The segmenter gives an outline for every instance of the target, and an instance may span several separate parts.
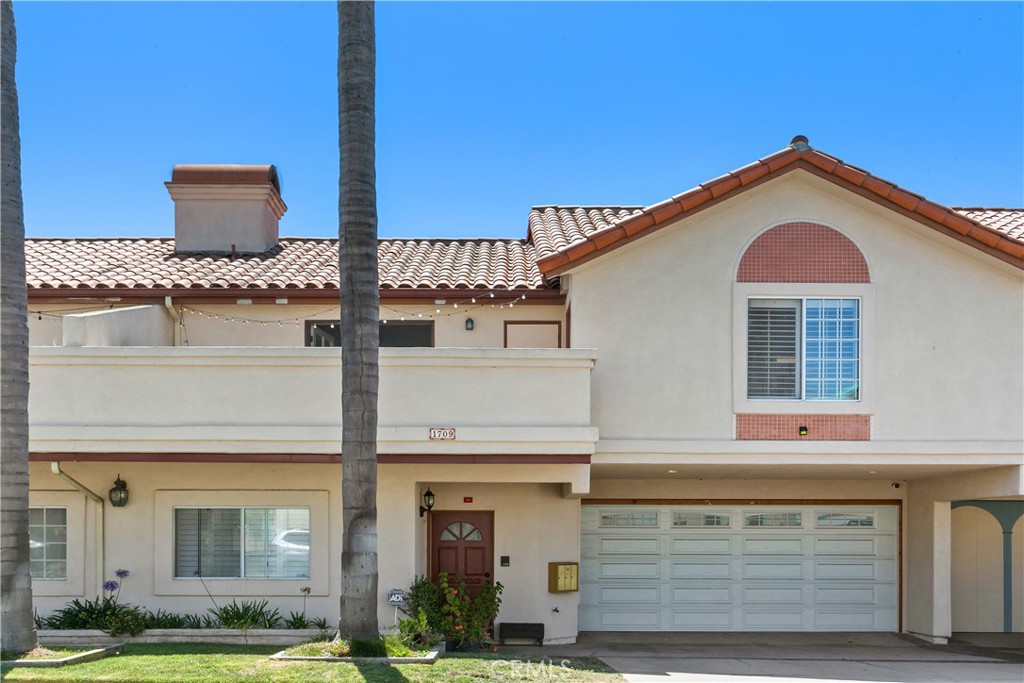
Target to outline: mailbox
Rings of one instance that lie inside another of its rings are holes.
[[[549,562],[548,579],[548,591],[553,593],[568,592],[575,592],[579,590],[578,575],[579,577],[579,566],[577,562]]]

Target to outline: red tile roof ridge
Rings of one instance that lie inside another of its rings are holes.
[[[654,231],[706,205],[780,173],[800,168],[834,182],[851,184],[871,200],[893,204],[896,209],[936,229],[1014,265],[1024,269],[1024,236],[1015,230],[1000,229],[925,198],[894,183],[809,146],[805,137],[797,135],[787,147],[740,168],[718,176],[682,193],[642,208],[637,213],[611,221],[605,227],[579,236],[556,248],[553,253],[538,254],[538,267],[545,278],[559,275],[576,265],[590,260],[644,234]],[[551,236],[545,236],[545,243],[551,243]]]

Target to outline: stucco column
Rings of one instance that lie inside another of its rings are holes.
[[[912,487],[909,498],[908,515],[906,577],[904,583],[906,597],[905,630],[911,634],[933,643],[946,643],[951,635],[951,502],[916,498]]]

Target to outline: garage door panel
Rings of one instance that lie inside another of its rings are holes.
[[[799,586],[781,587],[777,586],[767,587],[760,587],[742,586],[742,604],[778,604],[803,605],[805,600],[803,588]]]
[[[742,553],[746,555],[757,554],[768,554],[775,555],[788,554],[801,555],[805,554],[804,539],[791,537],[787,538],[773,537],[766,538],[754,537],[747,537],[742,540]]]
[[[685,537],[670,539],[670,553],[686,555],[707,554],[729,555],[733,554],[733,539],[727,537],[723,538],[702,538]]]
[[[671,616],[671,625],[677,630],[732,630],[734,627],[733,610],[722,610],[720,611],[672,611]]]
[[[800,610],[787,611],[773,610],[771,611],[747,611],[743,613],[743,627],[749,630],[804,630],[804,612]]]
[[[660,562],[601,562],[599,566],[599,578],[626,579],[630,578],[643,579],[660,578]]]
[[[600,539],[598,552],[602,554],[623,554],[636,555],[640,554],[657,555],[661,555],[661,549],[660,538],[629,538],[613,537]]]
[[[799,561],[793,562],[768,562],[745,560],[742,563],[742,577],[746,579],[804,579],[804,563]]]
[[[601,514],[586,505],[582,513],[580,630],[751,630],[896,631],[898,616],[898,509],[894,507],[830,506],[772,508],[768,506],[645,506],[600,507]],[[740,528],[742,520],[755,520]]]
[[[850,562],[834,561],[816,561],[814,567],[814,578],[821,580],[849,580],[853,579],[870,580],[879,580],[879,563],[871,561]]]
[[[674,579],[699,579],[703,578],[728,579],[733,577],[733,562],[687,562],[675,561],[671,563],[670,576]]]
[[[815,610],[814,615],[814,627],[821,630],[860,630],[871,631],[875,630],[896,631],[896,610],[848,610],[844,611],[830,610]]]
[[[661,611],[657,609],[650,610],[602,610],[600,614],[600,624],[608,630],[650,630],[659,628]]]
[[[877,589],[873,586],[855,587],[829,587],[815,586],[814,599],[815,604],[848,604],[875,605],[878,601]]]
[[[814,541],[814,554],[819,555],[847,555],[856,556],[861,555],[874,556],[878,555],[877,539],[873,537],[850,537],[846,538],[838,537],[816,537]]]
[[[733,588],[729,586],[696,586],[692,587],[672,587],[670,598],[672,603],[710,603],[733,604]]]
[[[630,587],[616,586],[603,586],[600,591],[599,600],[604,603],[617,603],[640,604],[648,603],[657,605],[661,605],[660,585],[652,586],[634,586]]]

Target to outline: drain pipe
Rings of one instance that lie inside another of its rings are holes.
[[[97,503],[96,514],[96,549],[95,554],[97,593],[98,597],[103,595],[104,569],[104,499],[100,496],[86,487],[68,474],[62,471],[58,461],[51,461],[51,472],[65,481]]]
[[[171,296],[165,296],[164,301],[164,305],[169,312],[173,320],[173,345],[176,347],[181,346],[181,316],[173,304]]]

